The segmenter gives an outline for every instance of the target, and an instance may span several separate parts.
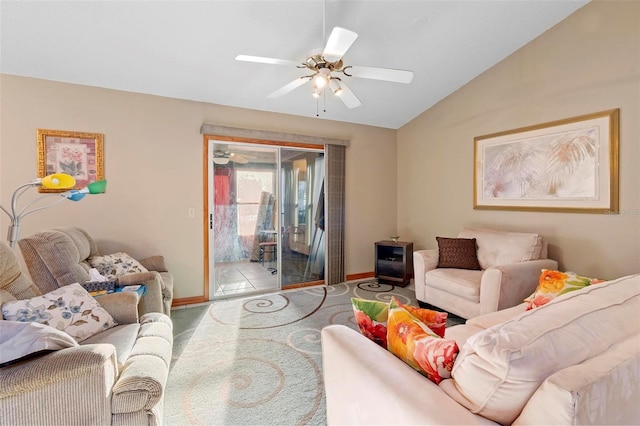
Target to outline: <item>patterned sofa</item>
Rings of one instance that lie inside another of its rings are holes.
[[[93,259],[102,257],[96,242],[85,230],[77,227],[66,227],[42,231],[17,241],[21,250],[30,275],[40,290],[45,293],[65,285],[76,282],[83,283],[89,281],[90,277],[89,271],[91,267],[90,263]],[[134,260],[144,268],[143,272],[136,272],[119,275],[116,279],[121,285],[144,284],[147,288],[139,306],[140,315],[150,312],[160,312],[170,316],[173,293],[173,277],[166,267],[163,256],[153,256],[145,259]]]
[[[4,364],[0,369],[0,425],[42,425],[55,423],[69,425],[161,425],[162,421],[164,392],[172,354],[172,321],[163,313],[149,313],[138,318],[138,294],[130,292],[108,294],[99,298],[99,307],[107,311],[118,324],[77,343],[71,336],[53,327],[31,322],[0,319],[0,358]],[[20,269],[15,254],[4,242],[0,242],[0,305],[5,312],[5,307],[16,303],[43,299],[41,292]],[[21,349],[24,353],[23,357],[7,358]],[[61,300],[51,297],[52,305],[61,305]]]

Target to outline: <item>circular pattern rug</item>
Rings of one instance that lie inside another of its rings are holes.
[[[361,281],[329,286],[321,286],[279,292],[244,298],[220,300],[204,306],[175,310],[171,314],[174,322],[174,345],[173,358],[165,394],[164,424],[176,425],[326,425],[326,414],[322,373],[320,332],[323,327],[332,324],[343,324],[356,329],[351,302],[352,297],[386,301],[394,296],[404,303],[416,304],[413,285],[402,288],[370,281]]]

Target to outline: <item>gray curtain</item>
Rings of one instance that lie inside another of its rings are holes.
[[[344,216],[345,194],[345,146],[326,144],[325,149],[326,165],[325,196],[327,220],[325,221],[327,269],[325,275],[325,284],[337,284],[345,281],[344,249],[344,227],[345,221]]]

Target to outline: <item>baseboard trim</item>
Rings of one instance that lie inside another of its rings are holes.
[[[197,296],[184,298],[174,299],[172,302],[172,307],[176,307],[186,305],[197,304],[211,301],[204,296]],[[346,276],[346,281],[351,281],[363,279],[372,278],[375,276],[374,272],[364,272],[366,273],[350,274]],[[283,286],[282,290],[311,286],[315,286],[324,284],[324,281],[316,281],[312,282],[288,286]]]
[[[175,299],[172,302],[172,307],[194,304],[208,302],[210,301],[205,298],[205,296],[193,296],[195,297],[191,297]]]
[[[366,273],[350,274],[346,276],[346,281],[352,281],[362,279],[371,278],[375,277],[375,273],[373,272],[364,272]]]

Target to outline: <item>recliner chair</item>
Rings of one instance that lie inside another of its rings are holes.
[[[18,241],[25,263],[34,282],[42,293],[46,293],[68,284],[76,283],[84,283],[90,280],[90,268],[89,257],[101,255],[97,245],[90,235],[83,229],[76,227],[66,227],[42,231]],[[167,271],[163,256],[155,256],[138,260],[149,272],[130,273],[125,275],[120,275],[116,279],[120,285],[145,284],[146,292],[139,303],[139,311],[141,315],[150,312],[160,312],[170,316],[171,305],[173,297],[173,276]]]
[[[558,269],[558,263],[554,260],[548,259],[547,244],[543,237],[538,234],[474,228],[463,228],[457,238],[476,239],[479,270],[438,267],[439,261],[439,250],[435,249],[414,251],[414,273],[416,297],[418,301],[441,309],[466,319],[518,305],[536,289],[542,269]]]
[[[173,336],[171,319],[161,313],[149,313],[139,317],[137,312],[138,296],[132,292],[120,292],[99,297],[98,302],[118,324],[83,341],[77,346],[68,347],[50,352],[44,351],[17,360],[0,368],[0,425],[40,425],[49,424],[84,425],[161,425],[163,417],[163,402],[172,354]],[[41,296],[41,292],[20,269],[16,256],[6,243],[0,241],[0,304]],[[22,342],[45,340],[46,334],[24,331],[18,340]],[[8,324],[18,321],[4,321],[0,312],[0,329],[4,331]],[[11,335],[1,334],[4,345],[12,342]]]

